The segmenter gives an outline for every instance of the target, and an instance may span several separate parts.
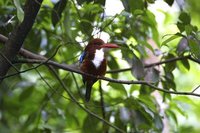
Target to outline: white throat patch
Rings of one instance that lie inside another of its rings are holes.
[[[95,52],[95,55],[93,60],[92,61],[96,68],[98,68],[101,64],[104,58],[104,53],[103,49],[99,49],[98,51],[98,48]]]

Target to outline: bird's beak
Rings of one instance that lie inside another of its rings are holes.
[[[102,48],[119,48],[119,46],[115,44],[109,43],[104,43],[106,44],[102,44],[101,47]]]

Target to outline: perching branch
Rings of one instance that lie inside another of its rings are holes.
[[[20,63],[40,63],[56,67],[56,68],[65,70],[73,72],[80,74],[89,76],[99,79],[115,83],[128,84],[128,85],[132,84],[136,84],[145,85],[151,87],[153,89],[166,93],[182,95],[187,95],[196,96],[200,97],[200,94],[198,94],[190,92],[179,92],[171,91],[167,89],[163,89],[153,85],[151,82],[141,81],[127,80],[123,80],[115,79],[104,77],[100,77],[85,73],[81,71],[74,66],[64,65],[66,64],[60,64],[56,62],[50,60],[47,62],[46,62],[39,60],[25,59],[27,60],[21,60]],[[14,62],[14,63],[18,63],[16,62],[18,61]]]
[[[168,93],[180,95],[188,95],[200,97],[200,94],[198,94],[190,92],[180,92],[170,91],[166,89],[163,89],[153,85],[150,83],[144,81],[122,80],[113,79],[105,77],[98,77],[82,72],[74,65],[59,64],[59,63],[49,60],[47,62],[47,58],[43,56],[35,54],[29,51],[24,49],[20,49],[20,53],[22,56],[30,58],[31,59],[26,59],[14,61],[13,63],[32,63],[39,64],[44,65],[42,64],[49,65],[59,68],[60,69],[61,69],[73,72],[80,74],[81,74],[93,77],[104,80],[116,83],[127,84],[139,84],[146,85],[152,88],[153,89],[166,93]],[[188,56],[178,57],[170,59],[171,60],[167,60],[160,62],[154,63],[150,65],[150,64],[147,66],[145,67],[151,67],[156,65],[160,65],[164,63],[169,63],[175,61],[181,60],[184,59],[188,59],[195,62],[200,64],[200,60],[197,60],[193,58],[189,55]],[[8,75],[0,78],[6,78],[15,75],[20,74],[18,73],[10,75]],[[19,72],[22,73],[27,71],[29,70],[25,70],[22,72],[23,71]],[[131,68],[127,68],[126,70],[129,69]],[[36,68],[32,68],[30,69],[34,69]],[[1,36],[0,38],[1,40]],[[1,41],[2,43],[2,40]]]
[[[27,0],[25,4],[24,11],[24,19],[20,25],[14,30],[13,30],[11,34],[6,42],[6,44],[0,51],[6,58],[6,59],[1,56],[0,57],[0,76],[5,76],[11,65],[10,64],[7,60],[12,61],[16,55],[19,51],[22,46],[23,43],[27,35],[31,29],[33,25],[38,12],[40,8],[41,4],[43,0]],[[5,37],[4,40],[5,42]],[[1,37],[2,39],[2,36]]]

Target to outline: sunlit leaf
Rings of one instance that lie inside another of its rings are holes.
[[[17,17],[20,22],[22,22],[24,18],[24,12],[21,6],[21,4],[19,0],[14,0],[15,7],[17,8]]]
[[[166,115],[167,113],[168,117],[171,117],[174,121],[177,126],[178,122],[176,114],[172,111],[168,109],[166,112]]]
[[[108,86],[109,85],[110,86],[118,92],[119,95],[120,93],[121,97],[123,97],[125,96],[126,98],[127,94],[127,93],[124,86],[122,84],[118,84],[109,82]]]
[[[162,45],[166,45],[171,41],[175,39],[181,37],[179,36],[175,34],[176,35],[173,35],[167,39],[162,43]]]

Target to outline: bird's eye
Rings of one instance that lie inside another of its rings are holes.
[[[102,42],[95,42],[95,45],[102,45]]]

